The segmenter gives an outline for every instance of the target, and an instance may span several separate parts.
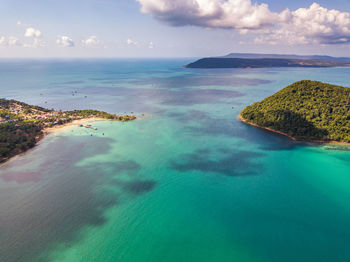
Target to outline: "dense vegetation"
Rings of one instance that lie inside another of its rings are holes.
[[[248,122],[264,127],[279,131],[300,140],[316,140],[329,141],[350,142],[350,88],[332,85],[315,81],[308,81],[304,80],[295,83],[285,88],[273,95],[261,101],[246,107],[241,113],[241,117]]]
[[[14,100],[0,99],[0,109],[5,110],[10,110],[11,106],[12,106],[15,104],[19,106],[25,110],[29,110],[30,111],[34,109],[42,112],[48,112],[53,111],[39,106],[31,105],[26,104],[26,103]]]
[[[136,119],[135,115],[120,115],[110,114],[102,111],[92,110],[57,111],[47,109],[37,106],[33,106],[19,101],[13,100],[0,99],[0,162],[2,162],[17,154],[25,151],[34,146],[38,140],[42,137],[44,128],[56,126],[71,122],[71,121],[81,119],[94,117],[120,121],[127,121]]]
[[[81,117],[85,118],[93,116],[93,117],[109,119],[110,120],[127,121],[136,119],[137,118],[133,115],[118,115],[107,113],[102,111],[94,110],[75,110],[73,111],[65,111],[64,113],[69,116],[76,117]]]
[[[0,124],[0,162],[5,160],[12,156],[25,151],[30,148],[34,147],[38,138],[42,135],[42,127],[33,123],[25,122],[21,121],[21,122],[4,123]]]
[[[242,58],[204,58],[196,61],[186,66],[188,68],[255,68],[278,67],[323,67],[346,66],[350,66],[350,63],[347,61],[323,60],[293,59],[271,58],[256,58],[252,59]]]

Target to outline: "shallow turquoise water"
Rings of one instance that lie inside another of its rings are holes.
[[[349,68],[315,69],[204,70],[192,70],[180,68],[190,60],[83,60],[77,61],[13,61],[0,63],[0,76],[2,96],[57,109],[95,108],[114,113],[132,112],[148,114],[145,118],[129,123],[103,121],[93,123],[97,131],[87,130],[74,126],[46,137],[36,148],[0,167],[0,261],[69,261],[121,261],[125,262],[172,261],[346,261],[350,261],[350,152],[347,148],[301,144],[241,123],[235,118],[244,106],[270,95],[288,84],[301,79],[311,79],[349,86]]]

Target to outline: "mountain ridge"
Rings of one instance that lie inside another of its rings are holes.
[[[286,59],[291,59],[312,60],[321,60],[340,61],[349,61],[350,63],[350,57],[336,57],[325,55],[306,55],[286,54],[273,54],[253,53],[231,53],[229,54],[224,56],[214,57],[215,58],[233,58],[254,59],[265,58]]]

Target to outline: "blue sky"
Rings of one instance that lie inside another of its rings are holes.
[[[326,54],[338,56],[350,56],[350,0],[306,1],[296,0],[292,1],[276,0],[252,2],[246,0],[80,0],[0,0],[0,5],[2,12],[0,27],[0,57],[194,57],[223,55],[230,52],[256,52],[312,54]]]

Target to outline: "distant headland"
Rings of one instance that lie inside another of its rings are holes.
[[[135,115],[122,115],[110,114],[102,111],[92,110],[57,111],[47,109],[37,106],[29,105],[19,101],[14,100],[0,99],[0,163],[6,161],[10,158],[18,154],[22,153],[35,146],[38,141],[44,136],[45,131],[51,128],[58,127],[72,122],[78,120],[93,120],[100,119],[120,121],[128,121],[137,119]]]
[[[316,81],[303,80],[290,85],[271,96],[244,108],[241,112],[239,117],[243,122],[274,132],[284,135],[294,140],[329,143],[334,142],[348,144],[350,145],[350,88],[328,84]]]
[[[232,53],[226,56],[218,57],[203,58],[196,61],[185,66],[187,68],[257,68],[282,67],[350,67],[350,58],[344,57],[336,57],[315,55],[311,56],[288,55],[274,54],[264,54],[242,53]]]

